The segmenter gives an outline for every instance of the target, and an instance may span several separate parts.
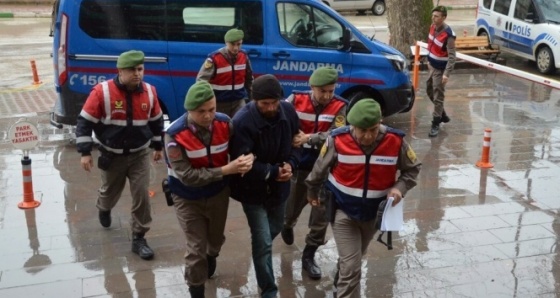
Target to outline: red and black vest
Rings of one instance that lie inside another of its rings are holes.
[[[448,38],[455,38],[455,34],[450,27],[445,25],[447,27],[441,32],[436,34],[436,30],[435,25],[432,24],[430,28],[428,39],[428,60],[431,66],[437,69],[445,69],[447,64],[448,59],[447,44]]]
[[[230,102],[247,98],[248,96],[245,87],[245,82],[247,63],[247,56],[245,52],[241,50],[238,53],[236,57],[235,63],[231,64],[229,60],[222,53],[218,51],[212,53],[208,56],[213,60],[215,69],[215,74],[209,81],[213,88],[217,102]]]
[[[300,128],[304,133],[309,134],[320,132],[327,132],[331,127],[337,114],[347,106],[347,101],[335,95],[329,103],[324,108],[319,114],[313,105],[312,95],[311,91],[305,92],[294,91],[293,102],[292,102],[298,115],[299,119]],[[319,154],[320,147],[304,144],[302,156],[298,169],[307,170],[311,170]]]
[[[397,172],[397,163],[402,142],[402,137],[396,133],[387,132],[384,137],[371,154],[365,154],[359,145],[351,135],[349,127],[347,126],[333,131],[334,146],[337,153],[337,161],[330,171],[326,185],[334,194],[337,205],[351,218],[361,221],[366,221],[375,219],[377,207],[394,185]]]
[[[187,114],[173,122],[167,130],[167,133],[184,149],[189,160],[193,168],[218,168],[227,164],[229,150],[228,145],[230,137],[229,123],[230,121],[229,117],[220,113],[216,113],[216,117],[212,124],[211,137],[211,141],[210,146],[206,146],[191,129],[187,124]],[[222,191],[229,184],[225,176],[223,180],[210,183],[204,186],[191,186],[183,184],[177,175],[170,166],[168,161],[169,188],[171,192],[185,199],[194,200],[212,197]]]

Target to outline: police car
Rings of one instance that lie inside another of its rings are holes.
[[[479,0],[476,21],[476,34],[488,36],[490,43],[500,45],[500,49],[526,59],[535,61],[539,71],[544,74],[553,73],[560,67],[560,0]]]

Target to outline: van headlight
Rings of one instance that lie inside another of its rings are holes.
[[[382,53],[386,58],[390,60],[394,68],[399,71],[403,71],[408,70],[408,61],[403,58],[402,56],[394,54],[386,53]]]

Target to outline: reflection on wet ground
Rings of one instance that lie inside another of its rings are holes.
[[[428,138],[432,107],[421,89],[412,112],[384,119],[385,124],[404,130],[423,166],[417,185],[405,199],[405,229],[397,234],[392,251],[373,241],[362,264],[362,297],[555,297],[560,280],[560,269],[557,244],[560,225],[558,214],[560,186],[558,182],[560,157],[560,91],[507,76],[485,71],[454,74],[447,88],[446,109],[452,120],[444,126],[438,138]],[[5,131],[16,118],[0,118],[4,138],[0,145],[0,297],[189,297],[182,277],[183,267],[184,241],[173,210],[165,204],[158,182],[165,176],[165,165],[153,164],[150,187],[153,191],[153,227],[146,237],[157,254],[153,261],[143,261],[130,252],[131,238],[129,223],[130,192],[126,191],[113,213],[113,227],[107,231],[99,225],[95,203],[100,178],[98,169],[88,174],[79,168],[79,158],[66,133],[64,138],[49,138],[31,153],[35,199],[43,201],[39,209],[21,210],[16,207],[22,199],[21,154],[7,143]],[[259,297],[251,256],[248,225],[239,203],[232,200],[226,230],[226,241],[218,260],[217,275],[207,283],[206,297]],[[319,249],[317,259],[325,275],[320,281],[312,281],[301,271],[301,254],[307,229],[308,207],[296,227],[296,244],[287,247],[280,238],[275,240],[273,262],[281,297],[333,297],[332,280],[337,256],[336,247],[329,228],[327,244]],[[492,128],[490,158],[494,168],[478,169],[474,164],[480,159],[484,128]],[[43,133],[49,129],[46,114],[40,112],[35,119]]]

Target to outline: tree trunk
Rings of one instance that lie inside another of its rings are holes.
[[[415,44],[417,40],[426,41],[431,21],[431,11],[434,7],[433,0],[386,0],[388,28],[390,35],[389,44],[397,49],[407,57],[411,56],[410,46]]]

